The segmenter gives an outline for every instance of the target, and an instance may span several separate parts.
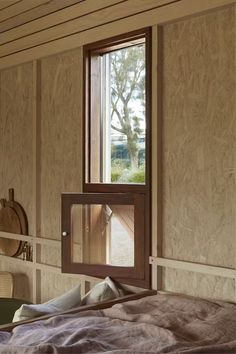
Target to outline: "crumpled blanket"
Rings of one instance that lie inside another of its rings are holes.
[[[216,353],[220,354],[227,353],[236,353],[236,305],[228,303],[209,301],[192,297],[168,294],[160,294],[119,304],[104,310],[88,311],[70,315],[59,315],[46,320],[19,326],[9,333],[0,331],[0,353],[9,354],[20,354],[51,353],[55,354],[100,353],[156,353],[160,354],[169,353],[177,354],[181,353]]]

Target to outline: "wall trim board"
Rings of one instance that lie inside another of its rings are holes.
[[[152,127],[151,134],[151,143],[152,147],[151,164],[152,187],[151,206],[152,214],[151,222],[152,220],[151,235],[151,240],[152,256],[157,257],[158,228],[156,215],[158,204],[158,195],[157,184],[155,181],[159,180],[158,179],[157,163],[158,159],[157,146],[157,140],[156,136],[157,132],[157,121],[159,117],[158,114],[158,106],[156,97],[157,93],[157,80],[152,80],[152,111],[151,115],[152,119],[151,126]],[[152,29],[152,77],[156,77],[158,72],[158,26],[153,26]],[[158,276],[157,272],[158,268],[156,267],[152,267],[151,276],[151,285],[153,289],[157,289]]]
[[[235,4],[236,0],[209,0],[181,0],[181,1],[138,14],[133,16],[104,25],[102,25],[98,28],[94,28],[84,32],[67,36],[67,37],[55,40],[51,42],[27,49],[7,56],[0,59],[0,69],[2,69],[25,62],[59,53],[76,48],[89,43],[107,38],[107,34],[108,32],[110,37],[131,31],[144,27],[155,25],[162,25],[169,22],[179,20],[188,16],[191,16],[199,14],[225,6]]]
[[[162,154],[163,156],[162,147],[162,119],[163,121],[162,112],[162,78],[163,44],[163,34],[162,27],[158,26],[153,26],[152,31],[152,77],[158,78],[156,80],[152,80],[152,256],[157,257],[157,256],[161,257],[162,253],[162,240],[163,236],[162,227]],[[162,269],[159,267],[153,267],[152,272],[152,289],[161,289],[162,285]]]
[[[215,276],[219,276],[234,279],[236,279],[236,269],[214,266],[192,262],[190,262],[178,260],[169,259],[160,257],[150,257],[149,259],[149,263],[153,266],[171,268],[177,269],[194,272],[211,275]]]
[[[7,260],[8,263],[12,263],[16,265],[25,266],[28,268],[30,268],[33,270],[37,270],[44,271],[56,274],[58,274],[65,277],[76,278],[80,280],[84,280],[85,275],[75,274],[71,274],[67,273],[65,274],[61,272],[61,267],[50,265],[42,263],[36,263],[29,261],[23,260],[19,258],[4,256],[6,255],[0,255],[0,260],[4,260],[5,261]]]
[[[2,44],[17,40],[19,38],[31,35],[37,32],[39,32],[70,21],[79,18],[83,17],[86,15],[91,14],[99,10],[118,4],[128,0],[96,0],[96,2],[93,0],[87,0],[75,4],[71,6],[58,11],[34,20],[22,25],[13,28],[7,31],[0,33],[0,44]]]
[[[20,51],[62,38],[64,38],[75,33],[80,33],[87,30],[98,27],[107,23],[112,23],[118,20],[142,13],[143,12],[158,8],[171,3],[176,3],[182,0],[146,0],[144,3],[143,0],[132,0],[132,7],[129,1],[123,1],[119,3],[104,7],[102,4],[98,3],[97,11],[89,12],[89,8],[87,8],[88,15],[84,16],[83,15],[76,18],[56,26],[50,27],[47,29],[31,34],[30,34],[15,41],[3,44],[0,40],[1,47],[0,52],[0,57],[12,54],[16,52]]]
[[[36,243],[36,244],[52,246],[60,246],[61,244],[61,240],[47,238],[41,237],[36,237],[31,235],[27,235],[17,234],[0,231],[0,238],[5,238],[23,241],[31,243]]]
[[[33,242],[34,237],[33,236],[23,235],[11,233],[6,232],[2,231],[0,231],[0,238],[5,238],[10,239],[23,241],[28,242]]]
[[[19,258],[4,256],[5,255],[0,255],[0,261],[1,259],[5,261],[7,260],[8,263],[12,263],[16,265],[22,266],[24,267],[25,266],[32,269],[32,271],[36,270],[45,271],[58,274],[63,275],[63,273],[61,273],[61,268],[59,267],[41,263],[36,263],[29,261],[23,260]],[[79,275],[72,274],[68,274],[68,276],[73,277],[78,277]]]
[[[35,242],[40,230],[41,222],[41,185],[40,181],[41,173],[41,156],[40,152],[41,130],[41,89],[41,66],[39,61],[35,60],[33,62],[33,88],[34,92],[33,105],[33,125],[32,138],[34,160],[33,171],[33,196],[32,194],[33,202],[33,208],[34,208],[32,224],[33,226],[33,233],[36,237],[33,237],[33,261],[35,265],[40,256],[41,247],[37,246]],[[33,288],[32,290],[33,298],[33,302],[37,303],[40,296],[41,289],[40,272],[36,269],[34,269],[32,283]]]

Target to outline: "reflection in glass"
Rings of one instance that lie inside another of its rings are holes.
[[[73,260],[74,262],[91,264],[99,264],[130,267],[134,266],[134,205],[117,205],[107,204],[77,205],[72,205],[71,214],[71,228],[72,238]]]

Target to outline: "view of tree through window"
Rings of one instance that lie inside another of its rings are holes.
[[[145,83],[145,42],[139,44],[113,51],[104,55],[103,59],[105,72],[102,92],[105,92],[103,99],[103,106],[109,107],[105,112],[106,127],[103,139],[104,155],[103,170],[104,174],[103,181],[115,183],[145,183]]]
[[[89,141],[87,148],[87,161],[88,165],[87,179],[90,183],[121,184],[146,184],[147,180],[146,175],[146,157],[147,153],[146,144],[146,98],[147,94],[146,89],[148,82],[147,78],[146,59],[148,55],[147,48],[147,37],[143,34],[138,34],[124,42],[111,43],[106,46],[96,47],[89,49],[86,55],[88,72],[88,94],[89,100],[87,100],[88,114],[87,128]]]

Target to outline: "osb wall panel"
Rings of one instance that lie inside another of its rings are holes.
[[[67,291],[80,284],[80,280],[78,275],[78,280],[67,275],[63,275],[50,273],[46,272],[42,272],[41,277],[41,285],[42,291],[41,298],[41,302],[44,302],[61,295]]]
[[[22,205],[26,212],[29,223],[29,234],[33,229],[33,219],[32,215],[33,211],[33,203],[32,199],[33,185],[32,175],[33,165],[33,146],[32,137],[33,115],[33,65],[29,63],[17,67],[2,71],[0,74],[0,161],[0,198],[8,198],[8,188],[15,188],[15,199]]]
[[[49,265],[60,267],[61,265],[61,247],[60,245],[56,246],[42,245],[41,248],[41,260],[45,263]]]
[[[62,192],[81,192],[82,178],[82,113],[81,115],[82,95],[81,89],[82,83],[82,50],[79,49],[74,51],[51,57],[42,60],[41,67],[42,92],[41,93],[41,117],[42,121],[41,126],[41,230],[41,236],[60,239],[60,197]]]
[[[82,89],[82,49],[77,50],[44,59],[41,63],[41,235],[44,237],[61,239],[61,192],[78,192],[82,190]],[[66,275],[62,276],[54,274],[42,273],[41,280],[41,302],[57,296],[79,283]],[[46,246],[42,246],[41,251],[41,262],[58,266],[61,266],[61,258],[60,247],[54,248]]]
[[[164,61],[163,124],[164,160],[163,168],[164,176],[163,253],[164,257],[235,268],[236,266],[236,247],[235,228],[236,213],[235,158],[236,153],[235,82],[235,31],[236,27],[235,14],[235,7],[231,6],[205,15],[164,26]],[[183,291],[187,290],[185,284],[191,287],[198,278],[200,288],[196,287],[196,292],[203,293],[204,285],[200,275],[186,276],[181,272],[168,270],[166,274],[165,283],[167,287],[177,288],[180,283]],[[229,298],[233,288],[232,281],[221,278],[215,278],[215,282],[209,279],[206,295],[213,294],[216,286],[223,287]]]
[[[225,279],[227,278],[213,276],[181,270],[166,269],[163,273],[164,285],[165,290],[168,291],[187,294],[193,296],[201,297],[211,299],[222,299],[226,301],[230,301],[235,302],[234,281],[233,279]]]

